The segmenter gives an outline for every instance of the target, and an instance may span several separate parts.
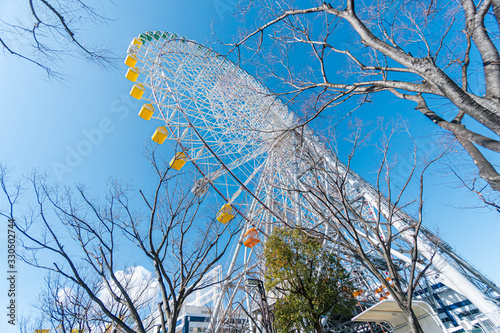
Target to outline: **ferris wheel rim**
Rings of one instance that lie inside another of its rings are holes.
[[[244,190],[247,193],[252,197],[264,208],[269,212],[277,219],[286,224],[280,215],[270,208],[251,190],[243,182],[218,156],[192,123],[188,116],[184,114],[184,117],[187,121],[190,127],[196,134],[210,153],[218,162]],[[169,43],[179,42],[182,43],[188,43],[212,53],[216,58],[222,58],[223,63],[219,64],[219,68],[226,63],[230,65],[236,71],[243,72],[246,78],[250,79],[255,83],[270,96],[275,96],[275,94],[261,82],[247,71],[236,64],[225,56],[202,44],[191,40],[179,38],[172,38],[165,41],[162,45],[162,47]],[[220,195],[222,199],[228,203],[231,203],[231,199],[226,197],[209,178],[208,182],[213,189]],[[251,224],[253,222],[239,208],[235,207],[234,208],[242,218]],[[189,149],[183,145],[181,139],[176,137],[175,141],[181,148],[183,152],[189,154]],[[207,176],[193,158],[191,161],[194,165],[196,169],[203,177]],[[293,111],[277,97],[276,98],[286,110]],[[176,100],[180,110],[184,113],[183,108],[180,107],[180,103]],[[162,64],[156,63],[154,66],[161,68]],[[171,129],[171,127],[165,120],[165,125]],[[157,58],[161,58],[162,54],[158,53]],[[157,99],[156,92],[153,90],[153,94]]]

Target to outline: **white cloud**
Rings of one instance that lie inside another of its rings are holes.
[[[116,271],[115,276],[121,286],[123,286],[129,296],[137,307],[153,301],[157,294],[158,290],[158,283],[152,273],[142,266],[129,267],[124,271]],[[106,305],[111,308],[117,305],[116,302],[111,295],[110,291],[107,286],[103,283],[103,287],[98,296]],[[110,279],[108,279],[109,283],[113,292],[121,298],[124,298],[117,285]]]

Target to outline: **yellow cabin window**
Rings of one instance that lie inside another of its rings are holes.
[[[126,75],[125,76],[127,79],[133,82],[136,82],[137,79],[140,73],[141,72],[137,69],[133,67],[130,67],[127,71]]]
[[[162,145],[168,136],[168,132],[166,128],[162,126],[161,126],[157,128],[153,135],[151,139],[155,142]]]
[[[174,169],[180,171],[187,161],[187,158],[184,152],[177,152],[170,162],[170,166]]]
[[[128,54],[124,62],[128,67],[135,67],[137,63],[138,59],[136,55],[134,54],[130,54],[129,56]]]
[[[243,243],[246,247],[251,248],[252,248],[257,244],[260,242],[258,235],[258,231],[254,228],[251,228],[244,234],[243,239]]]
[[[149,121],[154,113],[154,108],[152,104],[144,104],[141,109],[138,115],[142,118],[148,121]]]
[[[219,211],[217,214],[217,220],[222,223],[225,224],[227,223],[234,218],[235,214],[235,212],[233,208],[232,208],[230,204],[225,204]]]
[[[139,83],[140,84],[134,84],[130,92],[130,95],[136,99],[140,100],[142,97],[145,91],[145,89],[143,85]]]

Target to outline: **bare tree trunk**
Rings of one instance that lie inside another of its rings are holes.
[[[177,321],[179,313],[180,307],[174,307],[174,309],[172,313],[170,318],[168,320],[168,329],[166,333],[169,333],[176,332]]]
[[[407,311],[407,309],[403,309],[403,313],[404,313],[407,319],[409,330],[410,328],[410,333],[424,333],[424,332],[416,316],[413,311]]]
[[[323,326],[321,322],[321,319],[316,322],[315,322],[314,326],[316,331],[316,333],[323,333]]]
[[[160,325],[162,332],[162,333],[166,333],[167,332],[166,327],[165,316],[163,306],[163,302],[159,302],[161,303],[158,303],[158,308],[160,316]]]
[[[458,136],[456,136],[457,139],[471,157],[478,168],[480,177],[487,181],[491,188],[496,191],[500,191],[500,175],[487,159],[484,156],[471,142],[467,141]]]

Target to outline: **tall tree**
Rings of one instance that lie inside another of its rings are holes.
[[[282,181],[270,173],[266,181],[272,192],[275,188],[287,193],[295,193],[293,203],[300,203],[300,209],[290,209],[282,215],[280,221],[289,228],[297,228],[311,237],[325,240],[326,245],[347,263],[353,279],[358,281],[360,299],[373,303],[383,299],[390,295],[402,311],[413,333],[423,332],[412,308],[414,293],[418,288],[420,279],[424,276],[436,277],[441,269],[445,270],[442,257],[437,255],[439,240],[434,237],[429,239],[422,225],[423,219],[424,175],[430,166],[442,156],[437,154],[431,158],[417,157],[415,149],[412,164],[412,169],[408,175],[398,175],[405,177],[402,187],[395,186],[391,180],[392,170],[396,163],[390,147],[391,140],[404,140],[395,128],[388,130],[382,128],[382,135],[386,136],[385,142],[380,146],[380,165],[377,173],[376,186],[371,186],[350,169],[351,161],[360,145],[367,139],[361,130],[354,129],[352,139],[354,149],[345,165],[335,162],[339,159],[318,142],[313,143],[309,140],[300,137],[299,131],[283,133],[283,135],[295,135],[295,152],[287,154],[287,159],[301,161],[294,174],[299,176],[291,182]],[[412,218],[404,212],[401,207],[412,208],[416,218]],[[488,303],[481,311],[488,312],[490,308]],[[279,207],[279,203],[270,202],[269,206]],[[410,194],[416,188],[418,195]]]
[[[26,214],[20,214],[20,195],[22,186],[8,181],[6,168],[0,168],[0,181],[7,204],[0,212],[2,216],[14,221],[23,242],[24,253],[20,257],[27,263],[58,276],[58,283],[47,293],[45,298],[59,296],[64,300],[55,300],[52,313],[64,323],[81,323],[82,310],[101,328],[111,325],[126,333],[147,333],[159,320],[163,331],[175,332],[177,319],[187,298],[198,290],[210,287],[221,282],[217,276],[208,276],[226,252],[233,237],[241,228],[235,220],[225,225],[218,222],[204,200],[191,194],[185,184],[189,177],[173,171],[167,163],[157,157],[154,150],[148,155],[156,175],[157,182],[155,188],[135,194],[130,188],[116,181],[110,181],[108,193],[104,199],[96,198],[81,184],[75,190],[52,185],[43,177],[36,174],[30,177],[31,194],[34,198],[34,208]],[[135,260],[154,272],[132,265]],[[65,306],[64,299],[70,300],[71,308]],[[59,293],[69,288],[64,297]]]
[[[264,255],[266,262],[266,287],[278,297],[274,306],[275,325],[279,332],[290,332],[295,330],[308,332],[314,330],[318,333],[323,333],[322,318],[330,314],[349,316],[353,314],[355,300],[352,296],[353,287],[349,276],[333,253],[324,249],[321,240],[313,238],[297,229],[275,228],[265,244]]]
[[[417,111],[443,130],[435,133],[448,133],[467,152],[484,182],[476,182],[469,186],[486,201],[482,193],[486,182],[493,191],[500,191],[500,176],[494,162],[500,152],[500,60],[497,40],[500,18],[498,1],[487,0],[483,1],[465,0],[452,2],[375,0],[367,2],[344,0],[321,3],[317,1],[300,2],[259,0],[252,2],[247,11],[258,10],[257,23],[246,31],[243,38],[233,45],[233,51],[245,45],[261,56],[258,61],[264,77],[283,83],[280,95],[290,103],[299,102],[309,104],[301,106],[303,123],[309,123],[321,114],[360,95],[363,102],[369,101],[371,95],[385,92],[398,99],[412,102]],[[498,206],[498,202],[486,202]]]
[[[412,307],[415,291],[424,275],[432,272],[433,259],[439,240],[428,238],[420,231],[424,230],[422,213],[423,205],[424,175],[430,165],[443,156],[440,155],[422,165],[418,165],[416,151],[411,172],[400,189],[396,190],[391,182],[391,166],[389,146],[391,133],[382,151],[382,160],[377,173],[377,185],[370,193],[376,203],[370,202],[363,198],[353,198],[351,192],[351,184],[345,180],[353,172],[350,168],[351,155],[346,169],[327,170],[320,162],[312,169],[312,173],[322,177],[323,182],[319,182],[313,186],[306,185],[301,188],[301,192],[311,206],[314,212],[326,220],[330,230],[323,236],[349,260],[358,261],[380,282],[380,290],[388,292],[406,317],[410,332],[415,333],[423,332]],[[413,202],[405,203],[403,199],[414,180],[418,181],[419,193]],[[418,219],[413,219],[400,208],[414,205]],[[315,228],[301,229],[311,235],[319,235]],[[358,136],[355,140],[355,146],[362,139]],[[367,192],[370,187],[359,184]],[[376,295],[372,295],[374,301],[380,301]],[[430,245],[424,248],[422,240]]]

